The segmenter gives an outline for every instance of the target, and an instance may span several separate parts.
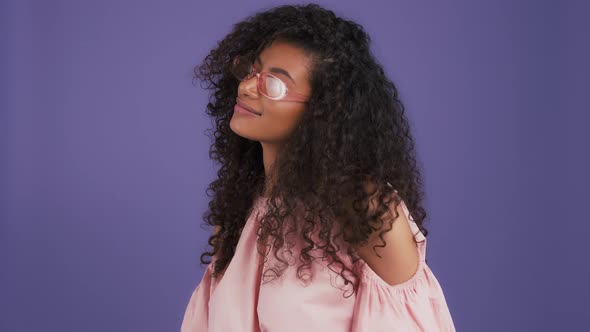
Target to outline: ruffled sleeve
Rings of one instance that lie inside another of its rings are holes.
[[[209,300],[216,284],[212,278],[212,271],[214,264],[212,261],[207,267],[200,282],[196,288],[192,293],[185,310],[184,317],[181,326],[181,332],[186,332],[207,331],[209,306]]]
[[[408,280],[400,284],[390,285],[371,269],[365,262],[361,262],[361,279],[353,312],[352,331],[357,332],[372,331],[445,331],[456,331],[442,288],[435,276],[425,261],[427,240],[413,220],[404,202],[401,203],[415,237],[419,254],[419,265],[415,274]]]

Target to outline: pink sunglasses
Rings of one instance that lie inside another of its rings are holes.
[[[268,72],[257,72],[253,65],[252,56],[246,56],[238,55],[234,57],[231,68],[232,74],[240,81],[247,81],[256,75],[256,85],[259,93],[272,100],[281,101],[307,102],[309,96],[294,92],[289,90],[286,83],[279,78]]]

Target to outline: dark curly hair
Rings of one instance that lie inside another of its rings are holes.
[[[353,263],[360,259],[355,250],[360,245],[366,245],[370,234],[377,231],[384,247],[383,234],[389,230],[398,215],[394,210],[391,219],[381,218],[388,210],[392,199],[396,208],[403,198],[421,232],[426,236],[428,232],[422,223],[427,214],[421,205],[423,196],[420,172],[416,164],[414,141],[410,134],[408,121],[396,87],[388,78],[370,50],[370,37],[359,24],[336,16],[334,12],[313,4],[302,5],[284,5],[257,13],[234,25],[232,29],[193,71],[193,80],[198,78],[212,91],[207,109],[215,124],[209,156],[220,164],[218,178],[209,185],[206,193],[212,198],[203,217],[207,225],[214,226],[215,231],[207,243],[213,248],[200,255],[201,264],[212,263],[205,256],[214,258],[213,277],[223,272],[233,257],[243,227],[255,201],[263,193],[265,180],[261,143],[237,135],[230,128],[239,82],[230,72],[230,65],[235,55],[259,52],[274,40],[286,41],[300,48],[314,60],[310,74],[311,94],[306,110],[296,128],[282,147],[273,166],[276,179],[266,199],[267,207],[257,230],[259,238],[267,250],[258,250],[267,263],[270,246],[274,248],[273,255],[280,264],[264,271],[264,280],[271,271],[277,278],[289,264],[278,252],[287,242],[285,229],[298,235],[303,244],[297,274],[302,279],[302,271],[309,268],[316,257],[311,253],[320,250],[328,259],[330,268],[341,276],[347,285],[352,284],[353,293],[358,289],[359,271],[341,259],[342,252]],[[287,220],[301,207],[305,213],[297,214],[297,223],[289,228]],[[348,245],[344,247],[337,245],[337,239]]]

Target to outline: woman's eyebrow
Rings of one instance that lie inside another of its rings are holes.
[[[286,76],[294,83],[295,83],[294,79],[291,77],[287,71],[281,68],[276,67],[273,67],[269,68],[270,72],[279,73],[280,73]],[[259,62],[261,66],[263,66],[262,62],[258,54],[257,53],[255,60]]]

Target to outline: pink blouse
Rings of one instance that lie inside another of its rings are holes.
[[[368,332],[387,331],[455,331],[455,327],[440,284],[426,263],[426,239],[414,222],[403,200],[401,204],[417,241],[420,260],[418,270],[410,279],[400,284],[390,285],[382,279],[362,259],[361,280],[356,294],[345,298],[343,294],[349,295],[350,284],[346,286],[340,281],[340,287],[334,287],[338,282],[336,277],[340,268],[326,268],[327,264],[320,259],[312,260],[313,281],[306,286],[297,278],[295,266],[289,266],[280,278],[267,283],[261,283],[261,271],[257,268],[261,258],[257,253],[257,239],[256,228],[258,217],[265,207],[266,198],[260,197],[256,201],[242,232],[234,256],[224,272],[219,278],[212,278],[213,262],[209,264],[200,282],[192,294],[185,311],[180,332],[216,332],[239,331],[249,332],[260,331],[280,332],[301,331],[364,331]]]

